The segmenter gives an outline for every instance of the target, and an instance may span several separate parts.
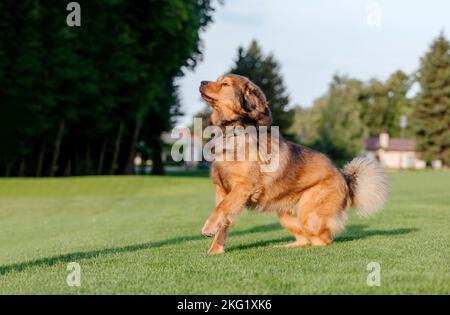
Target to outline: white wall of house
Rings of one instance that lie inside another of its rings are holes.
[[[391,168],[400,168],[404,169],[409,168],[414,168],[415,164],[416,157],[414,151],[389,151],[379,150],[380,159],[385,166]]]
[[[418,159],[414,151],[387,151],[380,149],[376,151],[371,151],[367,152],[368,156],[375,159],[377,155],[381,163],[381,164],[388,168],[392,168],[396,169],[400,168],[404,169],[413,168],[419,169],[423,168],[422,161]]]

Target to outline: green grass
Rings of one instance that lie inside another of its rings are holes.
[[[419,293],[450,294],[450,172],[435,172],[428,171],[390,174],[392,189],[390,200],[384,211],[367,220],[350,214],[347,231],[330,246],[323,248],[288,249],[274,247],[291,240],[291,236],[279,226],[275,215],[252,214],[246,211],[230,235],[226,254],[210,257],[206,254],[210,241],[199,234],[204,221],[213,208],[213,186],[208,178],[171,176],[167,177],[96,177],[57,179],[0,179],[0,294],[40,293],[87,294],[136,294],[297,294],[360,293],[364,294],[397,293],[414,294]],[[73,261],[81,264],[81,287],[70,287],[66,284],[67,264]],[[375,261],[381,264],[381,287],[368,287],[367,282],[367,263]]]

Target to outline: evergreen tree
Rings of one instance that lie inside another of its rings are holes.
[[[414,110],[414,121],[419,150],[423,159],[429,161],[441,159],[445,165],[450,165],[450,44],[446,39],[442,33],[432,44],[430,50],[421,60],[421,65],[418,74],[418,79],[422,91],[418,94]]]
[[[180,0],[162,1],[148,0],[140,2],[121,0],[86,1],[82,3],[81,27],[69,27],[66,23],[67,12],[59,0],[2,0],[0,4],[0,120],[0,175],[13,176],[51,176],[97,174],[130,174],[133,170],[133,161],[138,143],[153,155],[153,173],[163,173],[160,136],[162,132],[171,128],[175,116],[180,114],[175,79],[183,74],[184,69],[193,69],[201,56],[200,33],[212,19],[212,0]]]
[[[238,50],[238,55],[237,59],[229,72],[245,76],[259,86],[265,94],[273,116],[273,125],[279,126],[281,133],[286,137],[292,139],[293,135],[289,133],[289,129],[293,123],[294,113],[293,109],[287,109],[289,102],[289,96],[284,85],[283,79],[280,73],[280,65],[275,59],[273,55],[264,56],[260,47],[256,41],[253,41],[245,51],[241,46]]]

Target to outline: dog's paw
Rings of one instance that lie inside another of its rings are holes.
[[[217,223],[211,222],[208,219],[202,229],[202,234],[207,237],[211,237],[215,235],[217,232],[219,228],[219,226]]]
[[[211,255],[222,254],[226,251],[224,251],[224,247],[222,246],[213,246],[208,250],[208,254]]]

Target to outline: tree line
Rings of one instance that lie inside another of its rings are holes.
[[[66,23],[66,2],[55,0],[2,0],[0,6],[0,176],[58,176],[104,174],[132,174],[134,158],[137,150],[145,160],[151,160],[153,174],[162,174],[164,170],[161,153],[164,148],[160,134],[170,129],[181,112],[175,79],[188,69],[193,69],[202,57],[200,34],[211,21],[214,10],[212,0],[148,0],[137,3],[121,0],[80,1],[82,20],[81,27],[68,27]],[[240,47],[233,65],[226,71],[247,76],[262,88],[266,95],[273,113],[274,122],[286,138],[318,149],[328,154],[339,163],[361,153],[366,137],[386,132],[394,136],[415,137],[418,143],[418,149],[425,160],[441,159],[446,165],[450,165],[450,60],[448,40],[441,33],[421,59],[420,68],[410,75],[398,69],[385,81],[375,79],[364,81],[343,75],[334,76],[325,94],[318,98],[308,107],[292,106],[279,65],[273,54],[265,55],[256,41],[246,48]],[[401,134],[399,119],[403,114],[409,118],[408,128]],[[419,85],[419,92],[412,97],[410,92],[413,85]],[[207,109],[198,115],[208,118]]]
[[[410,75],[400,70],[394,71],[384,82],[376,78],[366,81],[338,74],[334,75],[326,92],[315,100],[311,106],[305,107],[290,104],[289,94],[286,89],[279,64],[272,54],[265,55],[256,41],[252,42],[247,48],[239,47],[236,59],[228,72],[245,75],[261,87],[266,95],[273,114],[274,124],[279,126],[284,137],[314,148],[329,155],[337,164],[341,164],[360,154],[364,148],[365,139],[387,131],[392,137],[404,137],[415,138],[417,142],[417,149],[423,159],[428,162],[439,159],[446,165],[450,165],[450,44],[442,32],[433,42],[430,48],[421,59],[419,69]],[[409,123],[403,131],[400,127],[400,116],[406,116]],[[209,115],[207,109],[197,115],[205,118]],[[417,87],[418,92],[412,96],[413,86]]]
[[[383,132],[387,132],[394,137],[406,137],[415,138],[417,143],[417,149],[422,159],[428,162],[439,159],[446,165],[450,167],[450,44],[442,32],[433,42],[430,48],[421,59],[419,69],[411,74],[407,74],[401,70],[394,71],[385,82],[376,79],[372,79],[366,82],[342,75],[335,75],[332,80],[326,93],[315,101],[311,108],[296,108],[296,119],[292,129],[299,136],[299,140],[326,153],[339,163],[346,161],[359,154],[363,149],[365,139],[370,136],[376,136]],[[401,115],[407,117],[409,123],[406,129],[401,133],[400,122]],[[418,91],[415,95],[410,95],[411,89],[415,84]]]
[[[181,115],[175,80],[187,69],[194,68],[202,55],[199,33],[212,21],[213,3],[209,0],[136,1],[116,0],[79,1],[81,8],[81,27],[68,27],[67,20],[66,2],[57,0],[2,0],[0,4],[0,100],[1,104],[0,123],[0,176],[59,176],[101,174],[132,174],[136,148],[144,148],[153,161],[153,173],[158,174],[163,172],[161,153],[163,146],[160,136],[162,131],[170,129],[176,117]]]

